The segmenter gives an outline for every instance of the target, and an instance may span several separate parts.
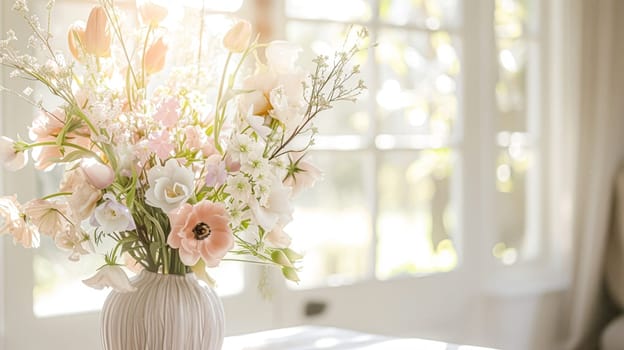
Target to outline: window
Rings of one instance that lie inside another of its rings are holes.
[[[326,180],[306,198],[298,212],[301,218],[292,228],[296,242],[313,252],[304,265],[315,267],[301,279],[312,284],[346,283],[358,278],[387,278],[404,274],[418,274],[447,271],[457,267],[461,239],[492,240],[491,252],[502,264],[509,265],[538,255],[540,244],[538,175],[540,79],[537,5],[533,1],[513,0],[495,0],[489,31],[480,31],[481,39],[468,37],[470,44],[483,43],[490,34],[495,38],[490,49],[496,51],[497,61],[481,57],[484,62],[479,68],[489,70],[482,76],[497,75],[494,91],[483,91],[487,84],[479,85],[480,91],[469,86],[464,79],[464,60],[483,53],[465,46],[471,19],[463,17],[472,11],[461,7],[475,5],[457,0],[407,1],[366,0],[313,2],[287,0],[285,7],[285,32],[294,41],[303,43],[317,54],[323,53],[343,35],[349,22],[367,26],[377,47],[360,58],[366,72],[369,91],[358,107],[348,106],[330,113],[318,124],[325,136],[317,154],[327,172]],[[461,208],[458,203],[463,187],[478,184],[479,180],[462,176],[462,163],[490,163],[493,156],[492,183],[481,189],[484,196],[492,192],[495,210],[492,216],[493,238],[475,237],[461,227],[461,216],[471,214],[471,207]],[[487,152],[466,149],[466,139],[487,130],[465,126],[495,124],[495,134],[486,142]],[[496,108],[495,113],[472,113],[464,108],[466,99],[479,98],[482,93]],[[491,2],[481,1],[478,5],[484,7]]]
[[[530,260],[538,255],[540,248],[538,216],[540,203],[537,177],[539,148],[539,88],[539,68],[538,13],[534,3],[527,0],[499,0],[495,1],[494,28],[499,67],[496,88],[496,102],[498,113],[496,117],[496,143],[498,148],[496,159],[496,203],[500,213],[497,225],[498,241],[492,249],[493,255],[506,265],[511,265],[520,260]]]
[[[452,270],[458,263],[454,237],[457,231],[456,188],[460,181],[457,161],[462,152],[458,144],[462,131],[456,127],[461,117],[459,108],[461,79],[461,36],[457,34],[461,24],[459,1],[430,1],[426,2],[353,0],[340,2],[286,0],[285,5],[285,32],[289,39],[311,49],[301,61],[308,62],[313,54],[330,54],[329,50],[340,43],[351,23],[366,26],[371,34],[371,41],[379,44],[375,49],[362,52],[356,63],[362,65],[368,90],[357,105],[345,104],[321,116],[318,125],[322,136],[313,156],[325,173],[325,179],[298,202],[295,221],[289,228],[294,237],[294,244],[307,252],[302,275],[302,286],[347,284],[357,280],[375,278],[384,279],[406,274],[420,274]]]

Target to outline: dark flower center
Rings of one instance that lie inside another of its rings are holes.
[[[203,222],[200,222],[194,227],[192,231],[194,234],[195,239],[200,240],[202,240],[210,236],[211,232],[210,226]]]

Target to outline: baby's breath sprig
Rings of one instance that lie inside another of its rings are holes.
[[[319,55],[311,61],[315,64],[313,73],[309,75],[308,80],[303,82],[304,101],[308,104],[302,122],[288,135],[282,135],[281,141],[272,153],[269,159],[274,159],[282,155],[299,150],[289,150],[287,146],[298,136],[309,132],[313,133],[311,139],[317,131],[311,125],[312,120],[321,112],[332,108],[333,104],[340,101],[348,101],[355,102],[358,96],[367,88],[362,79],[358,79],[360,72],[360,65],[350,66],[350,62],[357,53],[366,49],[360,45],[368,36],[367,30],[363,28],[357,32],[357,42],[346,50],[346,39],[342,50],[334,53],[333,58],[323,55]],[[308,147],[312,145],[309,142]]]

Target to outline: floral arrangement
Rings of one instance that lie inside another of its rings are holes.
[[[318,114],[340,101],[353,101],[365,88],[357,67],[349,64],[367,35],[365,30],[350,34],[354,43],[346,45],[332,57],[320,56],[313,60],[310,74],[297,65],[299,46],[281,41],[261,44],[247,21],[239,20],[220,38],[216,52],[208,56],[202,32],[196,33],[198,46],[174,48],[187,61],[170,63],[176,38],[170,37],[163,23],[169,13],[167,7],[153,0],[137,1],[138,21],[131,21],[109,0],[102,0],[91,11],[86,22],[77,21],[69,28],[67,40],[70,56],[52,47],[50,25],[53,1],[47,5],[48,23],[44,27],[23,0],[16,1],[12,9],[33,29],[26,48],[39,52],[36,57],[18,50],[16,34],[10,30],[0,45],[0,62],[13,70],[12,75],[41,83],[61,102],[52,107],[31,99],[32,88],[14,94],[31,102],[39,111],[28,131],[30,141],[0,137],[0,160],[8,170],[19,170],[31,160],[37,170],[44,171],[63,165],[63,173],[58,192],[20,204],[15,195],[0,197],[0,233],[8,233],[24,247],[37,247],[40,235],[51,237],[59,248],[69,251],[69,260],[78,261],[83,254],[103,254],[105,263],[86,284],[96,288],[111,287],[119,291],[133,290],[121,266],[166,274],[194,273],[207,281],[206,267],[216,267],[223,259],[277,265],[288,280],[297,281],[300,255],[289,248],[290,238],[283,228],[292,220],[293,196],[316,181],[321,173],[306,156],[316,133],[313,123]],[[136,23],[130,32],[128,22]],[[109,247],[105,254],[97,251]]]

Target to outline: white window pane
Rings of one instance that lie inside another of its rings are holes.
[[[393,134],[427,134],[445,138],[451,135],[457,119],[458,100],[460,79],[459,40],[446,32],[436,32],[432,33],[402,30],[387,29],[379,32],[379,47],[375,50],[379,73],[379,88],[374,92],[378,107],[380,132]]]
[[[371,219],[366,191],[370,160],[364,153],[354,152],[319,152],[312,153],[313,163],[323,170],[324,178],[315,187],[296,198],[294,220],[286,227],[286,231],[293,236],[292,248],[304,253],[303,268],[300,274],[301,283],[297,287],[304,288],[345,284],[369,277],[372,262],[370,258],[372,230]]]
[[[460,13],[460,0],[380,0],[379,5],[379,16],[382,21],[397,25],[413,25],[431,30],[435,30],[446,27],[459,27],[461,20]]]
[[[452,235],[454,231],[456,216],[451,204],[451,186],[453,154],[449,149],[401,152],[397,151],[383,153],[378,174],[379,212],[377,226],[377,276],[382,279],[405,274],[419,274],[446,271],[451,270],[457,266],[457,257]]]
[[[313,1],[305,0],[285,0],[285,11],[287,16],[295,18],[316,19],[326,19],[336,21],[368,21],[371,17],[371,0],[342,0],[338,1],[332,0],[317,0]]]

